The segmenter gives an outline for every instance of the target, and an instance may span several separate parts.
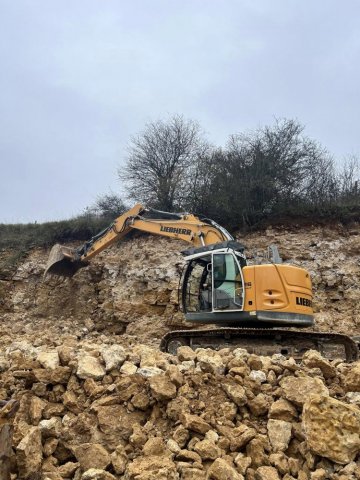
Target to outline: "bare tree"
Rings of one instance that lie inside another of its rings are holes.
[[[360,164],[359,159],[356,155],[351,155],[345,159],[342,166],[342,170],[339,175],[339,185],[340,195],[343,200],[348,200],[359,196],[360,190],[359,182],[360,178]]]
[[[336,194],[336,178],[331,157],[317,142],[303,135],[303,126],[295,120],[277,120],[274,125],[261,128],[246,134],[231,135],[226,149],[214,151],[197,164],[197,173],[194,177],[192,200],[196,208],[231,228],[241,225],[247,225],[276,214],[300,210],[305,205],[309,207],[327,204]]]
[[[181,115],[174,115],[166,121],[161,120],[148,123],[143,132],[132,138],[129,150],[129,154],[125,168],[118,168],[119,178],[127,184],[130,198],[167,211],[182,208],[188,191],[189,181],[194,164],[199,156],[208,148],[203,138],[199,124],[192,120],[185,120]]]

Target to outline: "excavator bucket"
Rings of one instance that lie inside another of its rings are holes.
[[[50,274],[67,277],[71,277],[81,268],[88,264],[76,259],[75,250],[71,248],[57,244],[52,247],[45,270],[44,275]]]

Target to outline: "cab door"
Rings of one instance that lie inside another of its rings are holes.
[[[212,301],[213,311],[225,311],[243,310],[244,300],[244,290],[242,273],[237,260],[232,253],[214,253],[212,256]]]

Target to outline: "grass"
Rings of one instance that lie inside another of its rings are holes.
[[[42,224],[33,223],[25,224],[0,224],[0,273],[7,276],[15,271],[18,264],[25,259],[30,250],[37,247],[50,247],[57,243],[67,243],[71,241],[86,241],[110,224],[111,220],[108,218],[89,215],[82,215],[69,220],[42,223]],[[1,255],[1,252],[6,252],[6,255]]]

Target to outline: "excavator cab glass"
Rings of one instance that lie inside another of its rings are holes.
[[[229,253],[219,253],[217,254],[213,254],[213,306],[214,310],[237,310],[242,309],[243,301],[242,279],[239,266],[233,254]]]
[[[222,311],[243,311],[244,298],[243,279],[241,270],[242,262],[233,251],[221,252],[214,251],[189,260],[187,267],[183,276],[182,289],[182,304],[185,314],[190,313],[212,313]]]

